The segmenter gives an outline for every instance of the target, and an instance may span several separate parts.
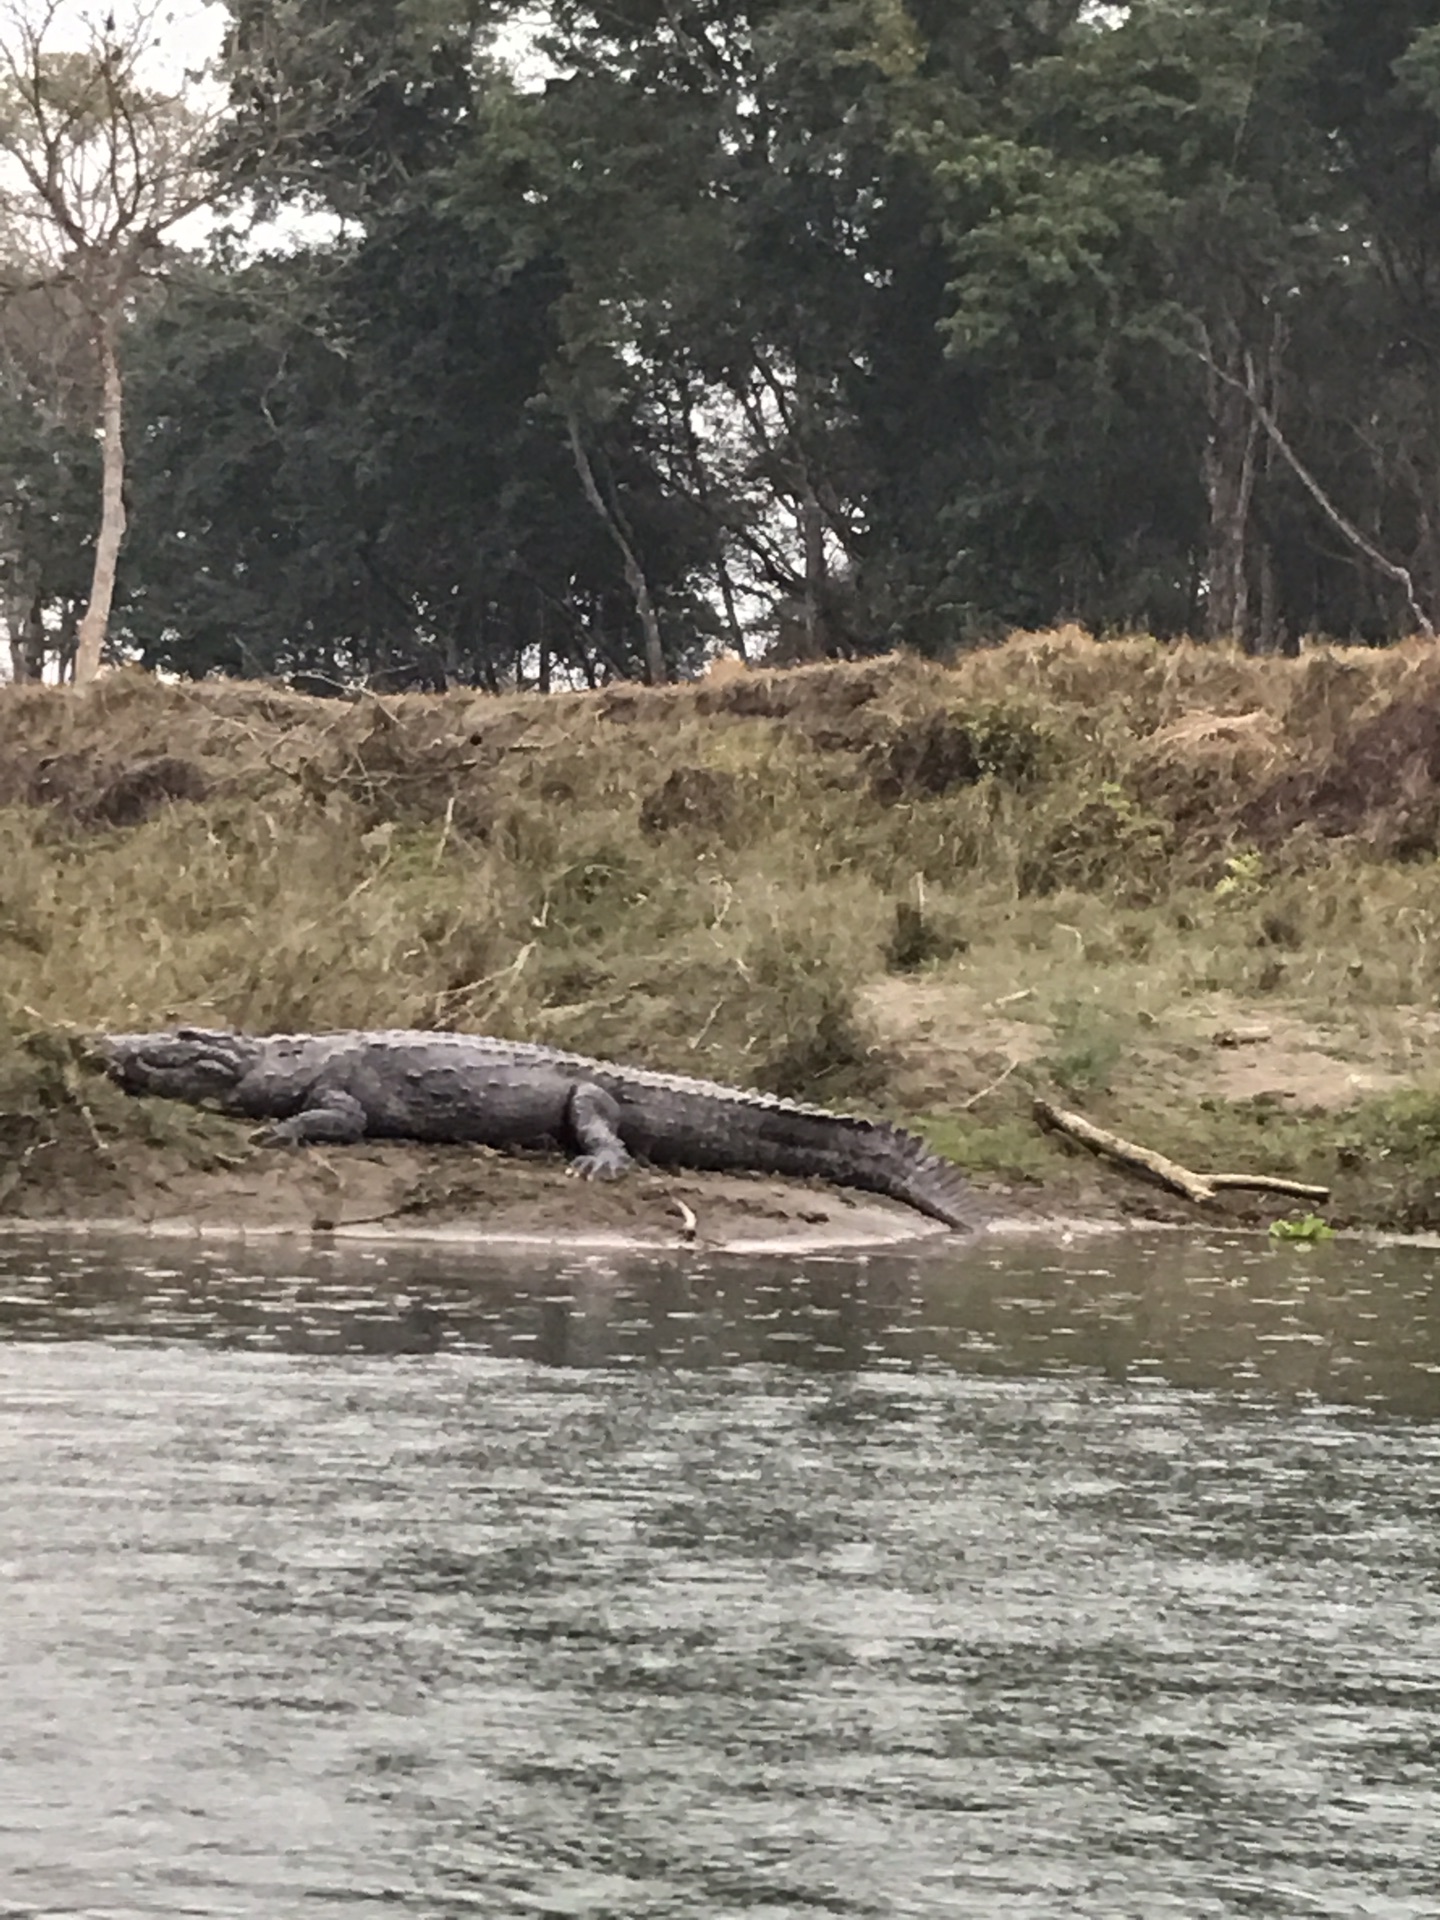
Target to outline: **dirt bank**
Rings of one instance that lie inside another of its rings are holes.
[[[728,1250],[856,1250],[949,1238],[945,1230],[901,1207],[835,1191],[756,1178],[638,1173],[626,1182],[577,1190],[555,1162],[390,1145],[288,1156],[260,1154],[205,1168],[153,1151],[116,1151],[104,1171],[76,1169],[47,1188],[32,1184],[23,1203],[0,1216],[0,1224],[31,1224],[55,1218],[102,1227],[139,1225],[158,1233],[440,1238],[507,1243]]]
[[[1410,1228],[1440,1225],[1440,897],[1434,867],[1440,826],[1440,668],[1430,651],[1321,650],[1291,662],[1065,633],[1025,637],[947,668],[907,659],[730,675],[680,688],[493,697],[471,693],[327,702],[266,685],[166,685],[123,672],[82,693],[0,687],[0,1209],[12,1214],[287,1223],[485,1220],[543,1232],[582,1213],[600,1231],[674,1237],[683,1200],[717,1236],[862,1224],[850,1203],[804,1189],[644,1177],[622,1188],[578,1190],[552,1166],[406,1151],[259,1156],[224,1122],[123,1098],[81,1072],[68,1050],[74,1035],[187,1020],[274,1029],[402,1024],[493,1031],[885,1114],[917,1127],[994,1192],[1004,1214],[1194,1218],[1193,1209],[1056,1141],[1033,1123],[1040,1092],[1200,1169],[1275,1173],[1333,1187],[1335,1223]],[[1227,1196],[1215,1216],[1264,1224],[1290,1209],[1273,1199]]]

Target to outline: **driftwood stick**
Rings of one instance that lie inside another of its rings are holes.
[[[1076,1140],[1087,1147],[1132,1169],[1141,1171],[1197,1203],[1205,1203],[1214,1198],[1215,1189],[1209,1181],[1157,1152],[1126,1141],[1089,1121],[1080,1115],[1060,1108],[1041,1097],[1034,1101],[1034,1110],[1040,1122]]]
[[[1329,1200],[1329,1188],[1262,1174],[1199,1174],[1159,1153],[1128,1141],[1092,1123],[1080,1115],[1037,1097],[1033,1109],[1040,1124],[1053,1128],[1094,1151],[1146,1175],[1200,1205],[1212,1201],[1220,1190],[1244,1189],[1271,1192],[1318,1203]]]
[[[1286,1196],[1323,1203],[1329,1200],[1331,1191],[1328,1187],[1297,1182],[1283,1177],[1254,1174],[1212,1174],[1206,1177],[1216,1190],[1244,1189],[1279,1193]]]

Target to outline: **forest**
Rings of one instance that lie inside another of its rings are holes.
[[[57,54],[43,38],[54,8],[11,7],[0,50],[0,586],[12,679],[87,675],[105,658],[185,676],[282,677],[307,690],[576,686],[687,677],[718,651],[782,661],[912,651],[944,658],[1010,631],[1072,621],[1094,632],[1237,639],[1252,653],[1295,651],[1307,635],[1381,645],[1440,622],[1440,3],[1418,0],[637,0],[527,6],[484,0],[231,0],[216,74],[162,102],[132,59],[152,14]]]

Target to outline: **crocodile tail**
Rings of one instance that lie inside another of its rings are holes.
[[[935,1153],[920,1137],[899,1129],[885,1128],[887,1150],[882,1157],[880,1190],[954,1229],[967,1232],[979,1231],[993,1216],[993,1210],[956,1164]]]

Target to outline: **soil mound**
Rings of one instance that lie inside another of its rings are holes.
[[[739,778],[722,770],[690,765],[675,768],[658,788],[645,795],[640,808],[640,826],[647,836],[656,837],[678,830],[723,836],[734,827],[741,809],[742,796]]]
[[[213,784],[196,762],[176,755],[161,755],[120,764],[103,754],[82,752],[16,760],[7,770],[5,798],[34,806],[47,806],[80,826],[135,826],[152,817],[165,805],[175,802],[197,803],[209,798]]]
[[[1396,699],[1347,730],[1323,762],[1284,771],[1242,809],[1242,820],[1249,835],[1265,849],[1275,848],[1301,832],[1362,841],[1382,857],[1402,859],[1434,855],[1440,848],[1440,708],[1429,685],[1408,687]]]

